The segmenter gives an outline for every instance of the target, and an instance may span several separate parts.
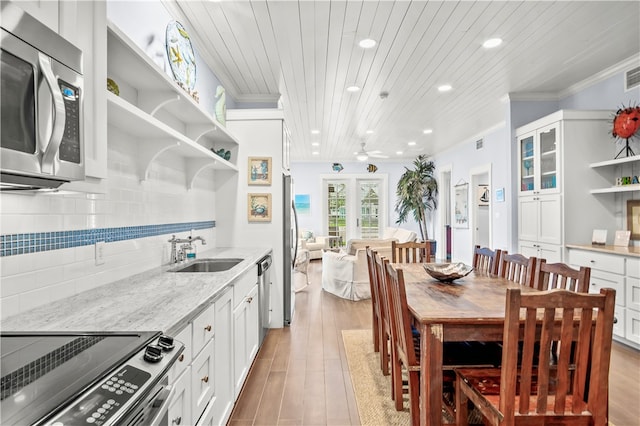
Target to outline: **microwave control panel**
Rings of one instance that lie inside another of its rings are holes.
[[[81,163],[80,134],[80,89],[59,79],[59,84],[65,107],[66,119],[64,132],[59,151],[59,160],[80,164]]]

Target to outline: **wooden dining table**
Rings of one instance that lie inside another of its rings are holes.
[[[421,369],[420,394],[420,425],[442,425],[443,365],[443,342],[480,341],[502,341],[505,313],[506,292],[507,288],[520,288],[523,293],[539,291],[528,287],[517,284],[495,275],[474,271],[464,277],[449,283],[440,282],[428,275],[422,264],[391,264],[395,269],[403,269],[408,307],[420,332],[420,365]]]

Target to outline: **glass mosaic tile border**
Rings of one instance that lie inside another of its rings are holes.
[[[109,228],[90,229],[69,231],[12,234],[0,235],[0,257],[10,256],[83,246],[92,245],[99,241],[113,242],[188,231],[215,227],[215,221],[201,221],[199,222],[191,222],[151,225]]]

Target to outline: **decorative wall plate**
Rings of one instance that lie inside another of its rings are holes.
[[[166,32],[166,49],[171,69],[175,80],[190,91],[194,89],[196,81],[196,68],[195,55],[190,38],[183,26],[177,21],[173,20],[167,25]]]

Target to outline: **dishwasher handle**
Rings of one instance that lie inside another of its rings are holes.
[[[272,256],[270,255],[266,255],[268,256],[265,256],[257,262],[258,270],[258,276],[263,276],[267,270],[271,267],[272,261]]]

